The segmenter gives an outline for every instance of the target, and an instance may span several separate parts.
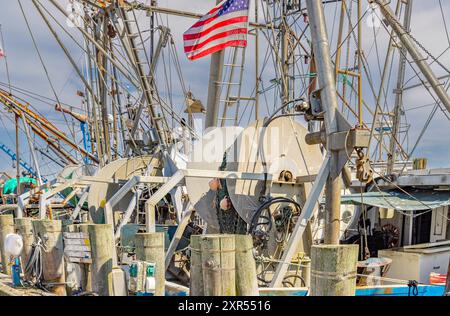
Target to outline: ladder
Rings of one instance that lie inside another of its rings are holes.
[[[148,199],[149,198],[144,198],[142,192],[144,191],[144,187],[139,188],[139,189],[141,193],[138,196],[138,202],[136,205],[136,211],[135,224],[139,224],[147,222],[146,221],[146,214],[145,207],[142,208],[139,206],[144,205],[145,205],[145,203]],[[148,187],[149,193],[150,196],[150,187]]]
[[[220,94],[219,109],[222,108],[222,115],[219,119],[219,126],[223,127],[226,126],[227,121],[232,121],[234,125],[238,126],[239,117],[240,103],[242,100],[255,101],[255,98],[241,96],[242,84],[244,71],[245,55],[246,51],[245,47],[232,47],[230,62],[224,64],[225,71],[223,77],[223,81],[218,83],[221,90]],[[229,110],[230,108],[234,108],[234,116]]]
[[[37,173],[34,169],[34,168],[30,166],[27,162],[24,161],[20,158],[19,160],[20,166],[26,170],[28,172],[35,177],[37,177]],[[4,144],[0,144],[0,150],[1,150],[7,154],[12,160],[12,161],[16,161],[17,160],[16,155],[13,151]],[[45,179],[47,178],[41,177],[43,182],[47,182],[49,180]]]
[[[118,6],[116,11],[119,17],[123,22],[123,26],[119,24],[117,19],[113,21],[119,31],[119,36],[126,53],[135,71],[142,89],[142,98],[135,116],[134,126],[131,132],[133,136],[138,126],[139,121],[144,108],[144,100],[148,107],[147,107],[150,120],[150,125],[155,128],[161,142],[166,144],[167,140],[165,132],[169,130],[168,125],[163,112],[157,113],[157,109],[154,100],[155,91],[153,85],[153,68],[150,63],[150,59],[144,45],[144,41],[137,19],[134,9],[131,10],[131,14],[120,6]]]
[[[387,92],[384,92],[384,87],[381,87],[379,93],[377,103],[378,103],[372,123],[373,135],[377,144],[379,159],[382,160],[383,151],[388,155],[389,165],[393,166],[395,159],[396,161],[397,151],[405,158],[407,158],[407,154],[403,148],[400,141],[400,134],[405,132],[399,129],[402,103],[401,101],[402,89],[397,89],[403,86],[406,56],[406,52],[402,46],[396,44],[395,35],[392,31],[392,36],[389,42],[388,53],[386,57],[386,63],[382,78],[382,83],[387,73],[388,58],[393,60],[394,54],[394,50],[398,50],[400,55],[397,83],[397,88],[393,91],[396,96],[396,103],[394,109],[387,109],[383,110],[381,105],[382,95],[387,96]],[[404,0],[398,3],[396,11],[399,15],[403,11],[406,17],[411,6],[411,2],[408,0]],[[405,19],[403,27],[409,28],[409,21]],[[388,138],[389,143],[385,145],[385,138]],[[392,172],[392,170],[388,170],[388,174]],[[378,132],[375,128],[379,128]]]

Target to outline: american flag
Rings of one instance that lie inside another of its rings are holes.
[[[0,58],[5,57],[6,56],[4,51],[0,45]]]
[[[224,0],[210,11],[185,32],[183,36],[184,40],[184,49],[189,60],[194,60],[224,49],[225,47],[236,46],[245,47],[247,44],[247,32],[248,22],[249,0]]]

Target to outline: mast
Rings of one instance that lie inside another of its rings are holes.
[[[106,156],[107,161],[111,161],[110,134],[109,135],[108,111],[107,106],[108,98],[107,94],[108,94],[106,83],[106,78],[107,60],[102,52],[97,47],[96,50],[97,65],[101,65],[101,69],[97,69],[98,73],[97,79],[97,83],[99,88],[100,98],[101,111],[102,123],[102,139],[103,151]],[[102,45],[103,51],[107,51],[109,49],[107,46],[107,30],[108,20],[106,14],[97,16],[99,17],[95,30],[94,39]]]
[[[20,194],[20,159],[19,140],[19,115],[17,114],[15,114],[15,132],[16,152],[16,174],[17,184],[16,195],[19,196]]]
[[[289,94],[289,33],[289,28],[286,19],[287,10],[286,6],[286,2],[287,1],[283,0],[282,5],[282,12],[280,29],[281,35],[281,68],[282,76],[281,81],[282,105],[286,104],[290,101]],[[286,111],[286,107],[283,107],[283,113],[287,112]]]
[[[358,22],[357,28],[358,48],[358,75],[357,80],[358,78],[358,127],[363,128],[363,111],[362,86],[363,66],[363,62],[362,58],[363,54],[362,45],[362,25],[361,21],[362,17],[362,0],[358,0]]]
[[[259,29],[255,27],[255,120],[259,120],[259,85],[260,87],[259,78]],[[256,0],[255,5],[255,22],[258,23],[259,17],[259,12],[258,8],[259,4]]]
[[[76,73],[83,82],[85,87],[88,91],[87,96],[88,103],[87,105],[89,110],[89,103],[92,103],[92,109],[94,124],[95,129],[94,129],[97,148],[97,153],[98,159],[96,158],[90,153],[92,157],[89,158],[94,157],[94,161],[99,161],[101,167],[103,164],[103,152],[101,149],[101,142],[100,131],[98,127],[97,115],[96,110],[96,106],[99,102],[93,90],[92,68],[91,61],[89,45],[85,35],[84,38],[84,46],[86,49],[86,60],[87,66],[86,75],[89,78],[85,78],[85,76],[79,68],[77,64],[64,44],[55,31],[52,27],[49,21],[42,10],[40,6],[41,4],[35,0],[32,1],[34,5],[40,15],[62,50],[65,54]],[[88,26],[84,25],[85,31],[87,35],[87,27]]]
[[[407,49],[403,46],[400,48],[399,61],[399,66],[396,89],[394,91],[395,95],[395,103],[392,128],[390,140],[387,169],[387,174],[392,174],[394,167],[396,159],[396,149],[398,140],[397,136],[399,132],[401,120],[401,114],[403,106],[403,88],[405,77]],[[410,31],[411,18],[413,1],[411,0],[406,0],[403,26],[405,30]]]
[[[150,14],[150,31],[151,35],[150,40],[150,54],[149,52],[150,64],[152,64],[153,63],[154,51],[155,30],[155,12],[151,11]],[[151,0],[151,5],[152,7],[156,7],[157,5],[157,1],[155,0]]]
[[[318,81],[321,89],[321,100],[324,111],[324,119],[327,136],[327,151],[330,158],[330,171],[326,183],[326,217],[325,234],[324,238],[326,244],[339,244],[340,220],[341,171],[338,165],[338,151],[331,150],[331,138],[333,134],[339,131],[337,118],[338,112],[338,106],[335,79],[335,71],[332,63],[329,46],[324,14],[323,5],[320,1],[312,0],[307,0],[306,3],[310,21],[311,39],[315,55]]]
[[[219,109],[220,93],[220,83],[222,79],[224,62],[224,58],[225,50],[221,50],[214,53],[211,56],[210,72],[209,81],[207,103],[206,115],[205,122],[205,129],[212,127],[216,127],[218,122]],[[216,4],[220,4],[221,0],[216,0]]]

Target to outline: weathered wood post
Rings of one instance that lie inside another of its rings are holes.
[[[53,293],[60,296],[65,296],[66,294],[65,278],[63,245],[62,222],[59,220],[50,220],[45,219],[41,220],[33,220],[32,222],[35,238],[39,237],[47,249],[43,253],[43,274],[44,282],[52,285],[49,290]]]
[[[137,233],[135,236],[135,247],[136,259],[141,261],[152,262],[156,264],[155,276],[156,284],[155,292],[155,296],[165,296],[165,250],[164,246],[165,234],[161,232],[155,233]]]
[[[311,258],[311,296],[354,296],[356,288],[356,275],[358,255],[358,245],[316,245],[312,247]]]
[[[256,270],[256,265],[255,260],[253,254],[253,241],[251,235],[235,235],[235,243],[236,255],[235,259],[236,273],[236,295],[241,296],[258,296],[259,293]]]
[[[92,291],[101,296],[106,296],[110,295],[109,290],[108,277],[112,270],[113,264],[113,257],[114,253],[113,250],[114,244],[112,232],[112,224],[86,224],[89,235],[91,246],[92,263],[91,268],[91,283]]]
[[[201,250],[204,287],[204,296],[236,296],[235,267],[235,236],[223,234],[224,235],[204,235],[201,239]]]
[[[30,276],[25,273],[25,267],[31,253],[32,247],[34,240],[33,226],[32,224],[33,218],[15,218],[14,223],[15,231],[22,237],[23,243],[23,247],[21,255],[22,272],[23,270],[27,280]]]
[[[11,270],[8,265],[9,261],[9,256],[5,251],[4,246],[4,242],[7,234],[14,233],[14,222],[13,215],[0,215],[0,248],[2,269],[1,272],[8,275],[11,275]]]
[[[204,287],[202,266],[201,249],[201,235],[191,235],[190,242],[191,253],[190,262],[190,296],[204,296]]]

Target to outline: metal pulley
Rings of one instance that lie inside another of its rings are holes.
[[[307,121],[308,120],[321,120],[323,119],[324,111],[321,100],[321,90],[323,89],[320,89],[316,90],[311,93],[309,102],[310,106],[306,114]]]
[[[366,183],[372,182],[373,178],[373,170],[370,164],[370,160],[368,156],[361,150],[357,150],[358,158],[356,162],[356,175],[357,179],[361,182]]]
[[[281,181],[288,182],[292,182],[294,181],[293,174],[291,171],[287,170],[283,170],[280,174],[278,180]]]

